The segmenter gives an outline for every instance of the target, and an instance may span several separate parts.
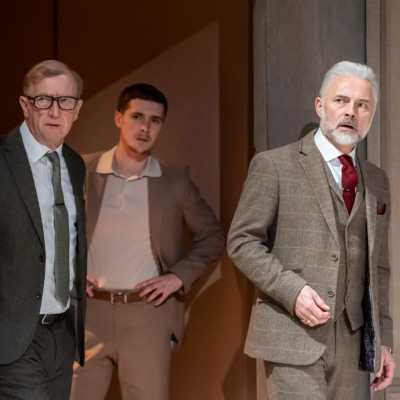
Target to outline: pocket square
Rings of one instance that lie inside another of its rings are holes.
[[[384,215],[386,211],[386,205],[387,204],[383,203],[378,202],[377,207],[377,214],[380,215]]]

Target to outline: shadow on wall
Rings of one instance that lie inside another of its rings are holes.
[[[298,136],[298,139],[301,139],[309,133],[314,130],[318,129],[319,125],[317,122],[310,122],[303,126]]]
[[[199,32],[161,54],[154,59],[108,86],[85,101],[80,116],[68,138],[68,143],[79,152],[83,154],[106,150],[115,145],[118,139],[118,132],[114,124],[114,114],[118,96],[123,88],[135,82],[149,82],[163,91],[168,98],[169,110],[165,125],[158,141],[155,153],[160,159],[168,164],[190,165],[192,177],[215,212],[219,216],[220,192],[220,144],[219,85],[218,34],[218,24],[214,23]]]
[[[222,277],[210,285],[204,286],[205,280],[199,281],[194,289],[195,294],[190,304],[191,309],[190,318],[186,327],[186,333],[183,346],[174,353],[172,373],[172,400],[200,399],[215,400],[223,400],[254,398],[247,393],[248,389],[243,383],[243,375],[249,372],[249,365],[253,366],[253,372],[255,378],[255,362],[243,355],[243,344],[247,328],[247,323],[243,324],[249,317],[249,310],[244,302],[242,308],[238,308],[237,298],[249,298],[249,283],[241,278],[241,274],[232,264],[226,255],[222,260],[219,268]],[[254,391],[256,379],[251,386]],[[194,397],[189,397],[192,392]]]
[[[192,179],[199,186],[200,191],[217,215],[219,215],[220,195],[220,143],[218,29],[218,24],[214,23],[207,27],[181,43],[169,49],[157,57],[86,100],[79,119],[68,139],[69,144],[83,154],[105,150],[115,145],[118,139],[118,133],[113,121],[114,111],[119,93],[125,87],[135,82],[148,82],[159,88],[166,94],[169,104],[168,116],[157,146],[156,155],[167,164],[184,164],[190,166]],[[225,284],[221,285],[221,267],[217,266],[214,270],[200,280],[189,294],[185,302],[188,316],[187,336],[183,346],[173,355],[173,400],[186,399],[193,388],[193,379],[196,379],[196,391],[200,386],[197,382],[200,378],[205,380],[202,386],[211,391],[216,391],[225,377],[219,377],[217,383],[214,377],[203,370],[209,370],[214,365],[228,365],[218,350],[225,340],[221,337],[224,325],[221,321],[221,315],[232,317],[223,309],[227,306],[221,303],[221,297]],[[107,399],[117,400],[121,398],[116,370]],[[210,378],[216,382],[210,387]]]

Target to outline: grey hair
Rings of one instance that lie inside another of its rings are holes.
[[[369,82],[371,86],[375,103],[376,106],[379,96],[379,85],[375,74],[372,68],[366,65],[358,63],[347,61],[342,61],[333,65],[326,73],[322,81],[319,94],[322,99],[329,85],[333,79],[339,76],[348,75],[354,76],[361,79],[365,80]]]
[[[32,86],[37,83],[46,78],[58,76],[63,75],[67,75],[71,76],[74,80],[76,85],[76,95],[79,99],[82,93],[83,87],[83,81],[79,74],[77,73],[65,64],[57,60],[53,60],[49,59],[41,62],[32,67],[26,74],[23,81],[23,92],[25,95],[29,93]]]

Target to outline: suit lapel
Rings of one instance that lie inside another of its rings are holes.
[[[337,227],[333,203],[327,176],[325,172],[324,161],[319,151],[314,142],[314,131],[305,137],[300,141],[299,154],[299,161],[303,168],[313,189],[322,214],[337,243],[339,242]]]
[[[349,217],[349,222],[351,221],[358,211],[359,207],[364,203],[364,191],[365,193],[364,186],[363,177],[361,171],[361,167],[360,163],[357,158],[357,167],[358,181],[356,194],[354,203],[352,209],[352,211]]]
[[[76,156],[70,147],[64,144],[62,149],[63,155],[67,168],[73,192],[76,210],[76,218],[77,244],[77,249],[75,267],[75,271],[76,275],[75,280],[75,285],[73,295],[79,299],[82,298],[82,294],[85,293],[85,286],[86,266],[84,260],[83,262],[79,261],[86,257],[85,233],[84,228],[85,214],[83,196],[83,169],[81,163],[77,161]]]
[[[323,166],[325,170],[325,174],[327,178],[329,186],[330,186],[331,190],[335,196],[337,196],[344,206],[344,203],[343,198],[340,187],[339,187],[334,178],[326,162],[323,162]]]
[[[87,235],[88,245],[90,245],[93,235],[95,227],[97,223],[102,203],[103,197],[108,175],[106,174],[97,173],[96,170],[100,157],[96,161],[91,163],[87,168],[86,191],[87,207]]]
[[[366,212],[367,223],[368,241],[368,245],[370,261],[371,266],[371,258],[373,254],[375,245],[376,232],[377,212],[377,201],[376,197],[371,189],[373,187],[373,183],[367,171],[367,166],[364,162],[360,162],[361,167],[361,171],[363,179],[365,192]]]
[[[67,167],[70,178],[71,185],[72,185],[75,202],[77,213],[77,220],[79,224],[83,219],[83,212],[81,200],[83,195],[82,192],[82,180],[81,176],[82,172],[81,167],[76,161],[75,163],[70,150],[64,143],[63,148],[63,154]]]
[[[166,183],[165,174],[165,170],[161,165],[162,171],[162,177],[148,177],[148,192],[149,214],[149,220],[150,238],[153,251],[159,262],[161,262],[160,256],[161,254],[161,236],[162,214],[162,199],[165,198],[165,192],[168,191],[168,186]]]
[[[35,186],[32,173],[25,149],[24,147],[19,129],[15,129],[6,140],[4,148],[5,150],[5,155],[11,174],[14,178],[17,188],[30,216],[33,225],[44,250],[44,237],[39,205]]]

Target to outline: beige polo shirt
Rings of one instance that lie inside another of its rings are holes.
[[[151,249],[149,223],[148,190],[148,177],[161,177],[161,169],[158,161],[150,156],[141,174],[128,177],[122,176],[115,171],[113,160],[116,147],[101,155],[96,169],[96,173],[108,175],[105,186],[103,198],[98,219],[88,251],[88,274],[98,280],[99,286],[109,290],[122,289],[132,289],[138,283],[158,275],[159,271]]]

